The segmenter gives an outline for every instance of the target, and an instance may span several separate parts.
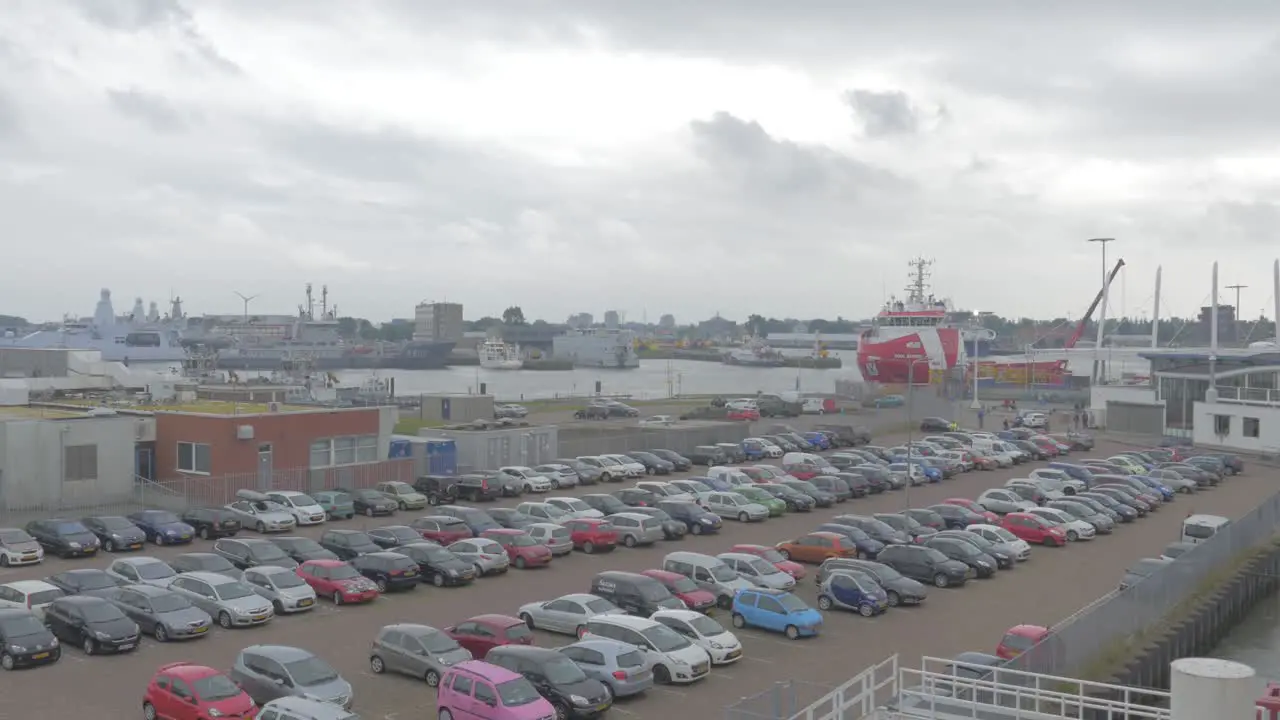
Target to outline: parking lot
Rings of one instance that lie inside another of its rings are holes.
[[[143,688],[157,666],[180,659],[226,669],[241,648],[253,644],[297,645],[317,653],[334,665],[355,687],[355,708],[365,720],[433,716],[434,691],[423,683],[395,675],[373,676],[368,667],[368,646],[381,625],[409,621],[445,627],[480,613],[514,614],[519,604],[587,590],[592,576],[606,568],[636,571],[660,566],[663,554],[679,549],[716,554],[736,543],[771,544],[803,534],[833,514],[890,512],[932,504],[949,497],[972,497],[1030,469],[1025,466],[993,472],[972,472],[929,486],[891,492],[804,514],[794,514],[746,525],[727,520],[722,533],[589,556],[576,552],[541,570],[513,570],[462,588],[422,588],[386,596],[369,605],[335,608],[326,602],[307,614],[278,617],[262,628],[215,631],[193,642],[160,644],[147,637],[136,652],[121,657],[88,657],[75,648],[65,648],[60,662],[50,667],[0,674],[0,717],[79,717],[90,707],[96,718],[138,718]],[[740,698],[758,693],[774,681],[795,678],[820,686],[833,686],[895,651],[909,665],[924,655],[948,656],[968,649],[991,652],[1006,627],[1022,622],[1050,625],[1114,588],[1126,566],[1177,539],[1182,518],[1190,512],[1240,516],[1275,491],[1279,474],[1275,469],[1252,467],[1217,488],[1183,497],[1114,534],[1059,549],[1036,547],[1030,560],[993,578],[946,590],[931,589],[929,600],[919,607],[895,608],[873,619],[838,611],[827,612],[820,637],[796,641],[754,630],[734,630],[744,643],[744,658],[735,665],[713,669],[710,677],[692,686],[657,686],[642,697],[618,702],[610,713],[622,718],[709,717]],[[52,557],[41,566],[0,570],[0,582],[43,577],[68,567],[104,567],[110,558],[64,561]],[[430,512],[414,512],[373,520],[362,518],[335,524],[348,529],[400,523]],[[208,550],[211,544],[198,540],[191,546],[144,549],[145,554],[166,558],[183,552]],[[570,643],[572,638],[538,632],[536,643],[548,647]],[[1106,457],[1123,448],[1101,440],[1089,457]],[[816,603],[814,583],[807,578],[796,591],[807,602]],[[616,490],[621,484],[576,488],[569,495]],[[322,528],[312,526],[296,533],[318,538]],[[514,507],[518,499],[483,504]],[[876,444],[890,445],[901,438],[883,437]],[[726,612],[714,615],[729,627]]]

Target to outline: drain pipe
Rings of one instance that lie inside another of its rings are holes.
[[[1261,681],[1252,667],[1238,662],[1213,658],[1180,658],[1171,664],[1171,689],[1170,720],[1206,720],[1217,718],[1236,720],[1256,717],[1259,711],[1256,703],[1262,693]]]

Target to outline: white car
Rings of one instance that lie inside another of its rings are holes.
[[[0,585],[0,607],[6,607],[28,609],[40,619],[44,619],[45,609],[55,600],[63,596],[64,592],[52,584],[39,580],[21,580]]]
[[[690,479],[679,479],[668,482],[672,487],[682,493],[693,496],[703,492],[709,492],[714,489],[698,480]]]
[[[1047,417],[1043,413],[1031,412],[1022,416],[1022,426],[1035,429],[1046,427],[1048,422]]]
[[[750,476],[738,469],[724,466],[715,466],[707,469],[705,475],[710,478],[722,480],[734,486],[745,486],[755,484]]]
[[[603,456],[606,459],[615,461],[623,467],[627,473],[627,477],[645,477],[648,473],[646,466],[634,459],[622,454],[611,454]]]
[[[1096,528],[1091,524],[1075,517],[1063,511],[1051,508],[1037,507],[1027,512],[1038,516],[1052,524],[1061,526],[1066,534],[1068,541],[1090,540],[1096,536]]]
[[[991,512],[1001,515],[1017,512],[1025,512],[1037,507],[1036,503],[1026,500],[1013,491],[1005,488],[991,488],[981,493],[975,500],[978,505]]]
[[[255,530],[260,533],[273,532],[287,532],[298,526],[292,510],[272,500],[264,494],[248,490],[241,490],[237,492],[238,501],[224,506],[227,510],[241,522],[242,527]]]
[[[242,581],[257,594],[270,601],[277,614],[295,613],[311,610],[316,606],[317,596],[313,588],[299,577],[294,570],[277,566],[256,566],[243,571]]]
[[[639,421],[639,425],[644,426],[667,426],[675,424],[677,420],[674,416],[668,415],[656,415],[651,417],[645,418]]]
[[[742,645],[737,637],[715,620],[703,613],[685,609],[670,609],[656,611],[651,618],[676,632],[707,652],[714,665],[725,665],[735,663],[743,657]]]
[[[803,399],[801,410],[803,414],[810,414],[823,415],[825,412],[825,404],[823,398],[817,398],[809,397]]]
[[[541,522],[559,523],[573,518],[569,511],[559,506],[544,502],[523,502],[516,506],[516,511],[529,516]]]
[[[298,525],[315,525],[323,523],[326,517],[324,509],[312,498],[304,493],[295,491],[274,491],[267,494],[268,498],[282,506],[292,515]]]
[[[769,517],[769,510],[765,506],[751,501],[738,493],[714,491],[697,496],[697,503],[710,512],[720,517],[725,518],[735,519],[741,522],[757,522],[765,520]]]
[[[18,566],[32,564],[38,564],[44,560],[44,550],[35,539],[23,529],[15,528],[0,528],[0,567]]]
[[[603,513],[591,507],[580,498],[563,496],[547,498],[546,503],[565,511],[571,519],[596,519],[605,517]]]
[[[1029,478],[1034,480],[1047,490],[1052,489],[1060,492],[1065,495],[1072,495],[1078,492],[1085,492],[1088,488],[1084,482],[1072,478],[1061,470],[1049,468],[1038,468],[1028,473]]]
[[[974,524],[966,527],[964,531],[976,534],[993,543],[1005,543],[1015,550],[1019,559],[1028,558],[1032,547],[1025,541],[1017,537],[1007,530],[998,526],[986,524]]]
[[[975,447],[970,449],[971,453],[978,456],[985,457],[995,460],[1000,468],[1005,468],[1012,467],[1013,463],[1013,458],[1006,454],[998,453],[986,448]]]
[[[115,559],[105,571],[122,584],[140,584],[151,585],[166,589],[179,574],[164,561],[157,558],[143,556]]]
[[[1012,489],[1016,492],[1018,487],[1031,488],[1042,493],[1049,500],[1060,500],[1065,497],[1063,493],[1059,491],[1050,489],[1043,484],[1035,480],[1024,478],[1017,478],[1006,481],[1004,488]]]
[[[728,401],[725,405],[725,409],[736,410],[759,410],[758,405],[756,401],[752,399],[737,399]]]
[[[694,501],[694,496],[684,491],[668,482],[658,481],[642,481],[635,484],[635,488],[647,491],[656,495],[662,500],[679,501]]]
[[[618,615],[594,617],[587,621],[587,631],[580,639],[602,639],[618,641],[636,647],[654,669],[655,679],[658,683],[689,684],[708,677],[712,661],[706,650],[657,621],[646,618]]]
[[[552,483],[549,478],[529,467],[523,466],[509,466],[498,469],[500,473],[520,484],[522,492],[537,493],[549,492],[552,488]]]

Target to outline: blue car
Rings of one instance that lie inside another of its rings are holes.
[[[690,478],[710,487],[714,490],[722,492],[731,492],[735,486],[726,480],[720,477],[695,477]]]
[[[922,458],[918,457],[913,457],[909,460],[903,455],[900,460],[895,459],[895,462],[909,462],[920,467],[924,473],[927,480],[931,483],[939,483],[943,478],[943,474],[941,470],[933,466]]]
[[[836,571],[830,574],[820,586],[818,594],[818,607],[823,610],[830,610],[834,608],[850,610],[857,612],[864,617],[870,617],[885,612],[889,605],[886,591],[861,573],[843,572]]]
[[[817,531],[837,533],[849,539],[854,545],[860,558],[869,559],[874,559],[886,544],[872,537],[864,531],[856,527],[842,524],[830,523],[823,523],[818,527]]]
[[[160,510],[144,510],[127,516],[130,521],[144,532],[147,540],[159,545],[183,544],[192,542],[195,532],[193,527],[183,522],[174,514],[168,511]]]
[[[819,432],[806,432],[801,436],[807,441],[819,450],[827,450],[831,449],[831,445],[830,438],[824,434]]]
[[[741,629],[749,626],[784,634],[790,639],[817,636],[824,620],[821,613],[810,607],[794,594],[785,591],[763,588],[739,589],[735,594],[732,605],[732,622],[735,627]]]
[[[879,408],[883,408],[902,407],[905,403],[905,398],[901,395],[886,395],[876,398],[873,402],[874,407]]]
[[[1133,476],[1134,479],[1151,488],[1159,492],[1164,500],[1167,501],[1175,499],[1175,491],[1171,488],[1161,483],[1157,479],[1144,475]]]
[[[764,445],[761,441],[748,439],[743,441],[740,445],[748,461],[759,460],[765,459],[767,453]]]

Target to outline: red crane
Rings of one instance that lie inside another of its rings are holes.
[[[1107,279],[1106,284],[1098,293],[1091,304],[1070,338],[1064,346],[1064,350],[1073,348],[1083,335],[1087,324],[1103,298],[1107,287],[1113,282],[1117,274],[1125,264],[1123,259],[1119,259]]]

